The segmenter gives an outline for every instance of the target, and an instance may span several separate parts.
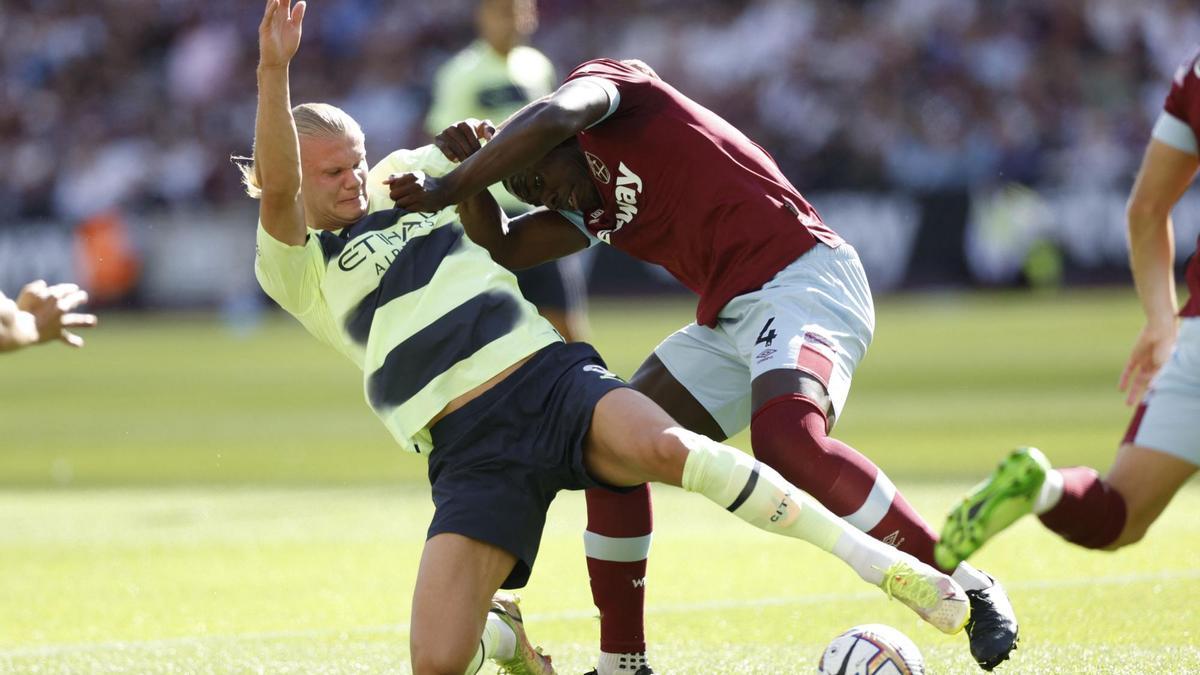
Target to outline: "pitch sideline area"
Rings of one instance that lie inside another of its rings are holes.
[[[0,494],[0,582],[7,606],[0,623],[0,670],[7,672],[287,672],[306,673],[407,672],[407,606],[420,543],[430,510],[423,488],[246,488],[10,491]],[[832,559],[800,543],[772,538],[676,489],[656,490],[657,525],[650,569],[648,626],[655,662],[664,673],[810,673],[825,641],[852,624],[881,621],[905,630],[926,654],[932,673],[973,672],[963,638],[942,636],[861,583]],[[1033,522],[1025,522],[983,552],[979,563],[1006,581],[1023,620],[1022,646],[1003,673],[1180,672],[1200,670],[1199,622],[1193,609],[1200,600],[1200,572],[1193,565],[1200,525],[1186,516],[1200,508],[1200,486],[1188,486],[1143,544],[1115,555],[1087,552],[1063,545]],[[568,673],[586,670],[597,631],[581,553],[582,497],[571,493],[555,502],[533,584],[523,592],[531,633]],[[965,485],[921,482],[906,487],[924,513],[935,514]]]
[[[83,351],[45,348],[5,358],[0,409],[0,673],[352,673],[407,672],[406,623],[415,566],[430,510],[424,459],[399,452],[362,401],[362,383],[351,368],[284,317],[271,317],[255,329],[224,326],[212,316],[105,315]],[[978,293],[880,297],[877,333],[836,433],[877,461],[932,522],[1015,444],[1037,443],[1060,465],[1108,466],[1129,416],[1115,383],[1142,318],[1130,288],[1050,294]],[[656,493],[656,532],[650,566],[648,630],[654,662],[663,674],[809,673],[826,642],[849,626],[873,620],[893,624],[917,641],[935,673],[976,673],[962,637],[947,638],[924,626],[826,556],[800,543],[770,538],[695,497],[660,488]],[[1200,673],[1200,585],[1195,562],[1200,546],[1200,484],[1192,482],[1141,544],[1113,555],[1073,549],[1028,520],[980,553],[979,565],[1007,582],[1023,619],[1021,648],[1000,673]],[[555,504],[532,586],[523,592],[532,635],[555,656],[564,673],[584,672],[594,654],[597,630],[582,560],[582,496],[564,494]],[[690,301],[637,299],[601,301],[593,306],[594,341],[616,372],[627,376],[662,337],[689,320]]]

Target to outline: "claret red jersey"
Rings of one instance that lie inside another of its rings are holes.
[[[576,135],[605,206],[582,216],[586,229],[599,239],[642,260],[661,265],[700,297],[696,315],[698,323],[714,327],[719,311],[732,298],[757,289],[815,245],[839,246],[842,241],[782,173],[771,156],[725,120],[687,97],[662,80],[617,60],[599,59],[582,63],[566,77],[567,81],[590,78],[608,91],[613,105],[604,119]]]
[[[1164,106],[1164,114],[1183,124],[1173,126],[1170,119],[1160,120],[1155,129],[1155,137],[1174,146],[1197,154],[1196,143],[1200,136],[1200,57],[1200,52],[1182,65],[1177,72]],[[1179,314],[1182,318],[1200,316],[1200,237],[1197,241],[1197,252],[1192,255],[1185,272],[1185,278],[1190,297]],[[1187,136],[1188,129],[1192,135]]]

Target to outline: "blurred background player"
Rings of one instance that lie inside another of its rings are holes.
[[[863,531],[933,565],[935,534],[873,461],[828,434],[846,402],[853,372],[866,351],[874,329],[874,307],[864,271],[854,248],[833,232],[781,172],[771,156],[732,125],[661,80],[644,62],[597,59],[577,66],[553,95],[539,100],[508,119],[486,146],[462,137],[456,144],[470,151],[458,168],[439,179],[409,175],[393,183],[392,194],[403,208],[428,212],[458,201],[500,180],[527,204],[549,207],[487,230],[467,230],[503,264],[515,268],[568,254],[602,241],[643,260],[661,265],[700,297],[694,322],[663,340],[630,381],[688,429],[721,440],[750,426],[754,455]],[[1017,641],[1017,621],[1000,584],[966,564],[947,568],[969,593],[973,615],[967,627],[972,655],[988,671],[1007,658]],[[649,519],[649,496],[638,494],[608,496],[603,504],[589,503],[589,531],[598,513],[610,522]],[[601,665],[600,675],[616,671]]]
[[[1200,256],[1193,254],[1185,272],[1189,298],[1178,314],[1174,274],[1175,247],[1171,211],[1200,169],[1200,54],[1180,65],[1150,140],[1128,202],[1127,213],[1131,270],[1146,321],[1121,376],[1120,389],[1127,391],[1126,404],[1138,405],[1113,465],[1103,480],[1092,467],[1053,468],[1037,448],[1023,448],[1014,452],[949,515],[937,553],[943,565],[967,558],[988,540],[1027,513],[1036,513],[1044,525],[1069,541],[1085,548],[1113,550],[1140,541],[1180,488],[1200,467]]]
[[[434,136],[451,124],[466,118],[486,119],[499,123],[531,101],[552,92],[557,83],[554,67],[545,55],[526,43],[538,26],[537,0],[480,0],[474,13],[478,38],[438,69],[433,85],[433,102],[425,122],[428,132]],[[516,272],[521,291],[568,341],[586,338],[586,279],[581,256],[572,256]],[[519,215],[530,208],[498,185],[492,189],[492,194],[509,215]]]
[[[48,286],[44,280],[38,280],[24,286],[15,301],[0,293],[0,352],[13,351],[29,346],[59,340],[73,347],[84,347],[84,339],[67,329],[89,328],[96,325],[97,317],[91,314],[73,312],[87,301],[89,295],[75,284],[67,283]]]

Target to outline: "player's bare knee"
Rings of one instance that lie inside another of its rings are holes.
[[[655,436],[651,445],[650,460],[655,469],[660,472],[668,470],[681,468],[686,461],[689,450],[689,439],[697,435],[678,427],[673,427],[661,431]]]

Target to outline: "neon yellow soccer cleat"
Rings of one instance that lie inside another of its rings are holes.
[[[988,540],[1031,511],[1050,466],[1049,462],[1039,449],[1032,447],[1024,447],[1016,450],[1000,463],[991,476],[974,487],[949,514],[939,542],[935,547],[935,557],[939,565],[945,569],[953,569],[962,561],[970,557]]]
[[[970,605],[964,590],[950,577],[912,558],[911,563],[903,561],[896,562],[885,571],[881,587],[889,596],[902,602],[935,627],[947,634],[955,634],[962,630],[970,617]]]

